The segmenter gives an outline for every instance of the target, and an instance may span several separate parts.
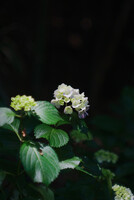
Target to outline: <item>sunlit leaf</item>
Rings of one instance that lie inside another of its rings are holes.
[[[49,185],[58,175],[60,170],[58,158],[56,154],[52,148],[48,146],[47,146],[42,149],[42,156],[36,147],[31,145],[27,143],[25,143],[21,146],[20,153],[20,157],[25,170],[28,174],[33,180],[34,182],[43,183],[47,185]]]
[[[65,160],[60,162],[60,167],[61,171],[63,169],[71,168],[74,169],[75,168],[80,164],[81,160],[79,157],[73,157],[73,158]]]
[[[0,109],[0,126],[3,126],[5,124],[9,124],[13,122],[15,114],[12,110],[8,108],[3,107],[1,108]]]
[[[36,138],[45,138],[49,141],[50,145],[50,146],[55,147],[59,147],[63,146],[68,143],[69,139],[68,134],[64,131],[60,129],[56,129],[49,126],[45,124],[42,124],[38,126],[35,129],[35,134]]]
[[[41,122],[48,124],[52,124],[52,125],[57,123],[57,122],[62,120],[62,119],[59,114],[58,110],[50,103],[46,101],[37,101],[37,106],[33,107],[33,109],[37,115],[38,115]]]

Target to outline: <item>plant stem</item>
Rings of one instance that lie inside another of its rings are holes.
[[[15,116],[20,118],[20,128],[22,125],[22,118],[24,117],[23,114],[23,112],[21,115],[17,115]],[[20,136],[18,131],[15,131],[16,134],[20,141],[20,142],[24,142]],[[22,128],[21,127],[21,129],[22,129]],[[20,131],[21,131],[21,130],[20,129]]]
[[[15,116],[19,118],[23,117],[20,115],[18,115],[16,114]]]
[[[16,130],[15,132],[20,141],[20,142],[24,142],[23,141],[18,132]]]
[[[110,200],[112,200],[112,182],[110,177],[106,177],[108,178],[105,180],[107,180],[108,188],[109,192]]]
[[[94,175],[89,173],[89,172],[86,171],[79,167],[76,167],[76,169],[92,177],[96,179],[98,177]]]
[[[5,174],[13,176],[17,176],[16,175],[10,172],[4,171]]]

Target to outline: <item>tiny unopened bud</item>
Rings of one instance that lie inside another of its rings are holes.
[[[40,148],[39,152],[42,157],[43,153],[41,149]]]
[[[25,137],[26,137],[26,130],[24,130],[26,129],[22,130],[22,136]]]

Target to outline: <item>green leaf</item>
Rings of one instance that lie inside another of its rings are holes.
[[[34,182],[43,183],[47,185],[49,185],[58,175],[60,170],[58,158],[55,152],[51,147],[47,146],[43,148],[42,149],[42,154],[44,155],[41,155],[35,146],[31,146],[31,145],[27,143],[23,143],[20,150],[20,157],[25,170],[28,174],[33,180]]]
[[[71,116],[65,115],[67,114],[62,114],[61,116],[62,118],[63,119],[56,124],[57,127],[60,126],[68,124],[71,125]]]
[[[73,157],[73,158],[65,160],[60,162],[60,167],[61,171],[63,169],[71,168],[74,169],[75,168],[80,164],[81,160],[79,157]]]
[[[49,188],[43,185],[37,186],[39,187],[32,185],[30,185],[31,187],[41,195],[42,199],[43,200],[54,200],[54,195],[53,191]]]
[[[38,115],[41,122],[51,125],[55,125],[57,122],[62,120],[62,119],[59,114],[58,110],[50,103],[46,101],[37,101],[37,106],[33,107],[33,109],[37,115]]]
[[[19,119],[15,119],[11,124],[6,124],[2,127],[4,128],[12,131],[16,133],[18,133],[19,128],[20,124],[20,120]]]
[[[3,108],[0,108],[0,126],[3,126],[5,124],[9,124],[13,122],[15,114],[11,109],[5,107],[1,107]]]
[[[44,124],[39,124],[41,125],[36,126],[35,130],[34,130],[36,138],[45,138],[49,140],[49,137],[51,132],[53,128],[48,125]]]
[[[49,126],[45,124],[40,124],[42,125],[38,125],[35,129],[35,134],[36,138],[45,138],[49,141],[50,145],[50,146],[55,147],[59,147],[63,146],[68,143],[69,139],[68,134],[64,131],[60,129],[56,129]]]
[[[60,129],[52,129],[49,140],[51,146],[54,147],[59,147],[63,146],[68,143],[69,139],[68,134],[64,131]]]
[[[0,188],[4,180],[6,175],[4,171],[0,170]]]

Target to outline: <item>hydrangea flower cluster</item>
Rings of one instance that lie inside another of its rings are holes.
[[[54,100],[53,98],[51,102],[55,107],[60,108],[61,106],[65,106],[64,111],[65,114],[71,114],[73,113],[73,109],[77,111],[78,113],[79,118],[84,118],[88,115],[87,111],[89,108],[88,102],[88,98],[86,97],[85,97],[84,93],[79,94],[79,89],[75,89],[70,86],[71,85],[67,86],[66,84],[62,83],[62,84],[58,86],[58,89],[54,91]]]
[[[96,159],[99,163],[108,162],[108,163],[110,162],[114,163],[113,164],[117,162],[118,158],[118,157],[119,156],[114,153],[107,151],[106,151],[102,149],[100,150],[95,153],[95,157]]]
[[[116,197],[115,195],[115,200],[134,200],[134,196],[129,188],[126,188],[126,187],[115,184],[112,188],[115,193]]]
[[[15,111],[23,110],[26,111],[30,111],[32,106],[36,106],[37,104],[34,99],[30,96],[22,95],[23,96],[17,95],[16,97],[12,97],[11,100],[12,101],[10,105],[11,107],[15,109]]]

